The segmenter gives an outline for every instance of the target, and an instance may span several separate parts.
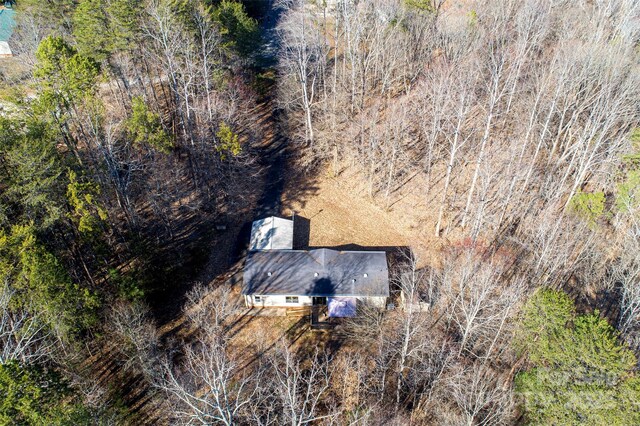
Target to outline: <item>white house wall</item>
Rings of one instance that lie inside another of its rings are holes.
[[[248,307],[296,307],[311,306],[313,301],[311,296],[297,296],[293,295],[294,297],[298,297],[298,303],[286,303],[286,296],[282,295],[276,295],[260,296],[262,300],[261,302],[255,302],[254,296],[250,295],[245,295],[245,302]],[[357,297],[358,301],[383,309],[386,307],[387,297],[381,296],[379,297]]]
[[[298,298],[298,303],[286,303],[286,296],[282,295],[275,295],[261,296],[262,300],[261,302],[255,302],[254,299],[255,296],[251,296],[247,295],[245,299],[247,306],[260,307],[293,307],[312,306],[312,297],[306,296],[293,296]]]

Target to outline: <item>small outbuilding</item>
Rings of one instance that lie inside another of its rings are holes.
[[[13,54],[7,41],[0,41],[0,58],[12,57],[14,55]]]
[[[249,250],[253,251],[264,250],[291,250],[293,247],[293,228],[294,224],[293,220],[286,219],[273,216],[254,221],[252,225]]]

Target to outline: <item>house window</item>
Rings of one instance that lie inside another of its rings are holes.
[[[260,303],[264,302],[263,296],[254,296],[254,302],[256,303]]]
[[[293,303],[297,304],[299,302],[299,298],[296,296],[286,296],[286,303]]]

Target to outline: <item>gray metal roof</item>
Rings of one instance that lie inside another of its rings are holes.
[[[293,221],[273,216],[254,221],[252,225],[250,244],[249,250],[284,249],[292,249],[293,241]]]
[[[7,41],[0,41],[0,56],[11,56],[13,55],[10,47]]]
[[[291,250],[270,250],[249,252],[245,264],[244,275],[243,294],[270,295],[332,296],[389,296],[389,280],[386,253],[382,251],[338,251],[330,249],[316,249],[311,251]]]

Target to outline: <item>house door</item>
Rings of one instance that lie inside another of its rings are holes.
[[[321,305],[326,305],[327,303],[327,298],[325,297],[313,297],[312,299],[312,303],[314,306]]]

